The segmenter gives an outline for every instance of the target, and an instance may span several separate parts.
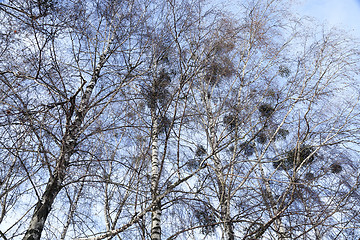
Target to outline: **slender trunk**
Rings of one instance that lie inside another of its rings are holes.
[[[273,192],[270,186],[269,181],[266,177],[264,170],[261,163],[259,163],[259,167],[263,182],[265,186],[265,196],[264,198],[265,204],[268,208],[269,212],[273,214],[274,216],[281,212],[278,208],[277,206],[277,202],[275,200],[273,196]],[[279,240],[288,240],[287,234],[286,229],[283,223],[282,224],[281,216],[280,216],[275,219],[274,223],[274,227],[277,233],[278,237]],[[267,229],[262,228],[263,232],[263,234],[266,230]],[[267,226],[270,227],[270,225]]]
[[[230,210],[230,203],[228,193],[228,191],[226,187],[225,179],[223,174],[219,168],[219,166],[216,166],[218,164],[215,164],[215,169],[217,170],[217,180],[219,187],[219,194],[220,192],[219,201],[220,207],[221,212],[220,214],[222,223],[223,221],[224,235],[224,239],[227,240],[234,240],[234,236],[233,223],[231,219]]]
[[[76,109],[75,104],[76,93],[69,101],[71,105],[69,112],[66,113],[67,124],[62,143],[62,148],[56,166],[54,173],[50,176],[44,193],[37,203],[28,228],[23,240],[40,240],[41,234],[44,228],[46,220],[51,210],[51,208],[56,197],[61,190],[70,159],[74,151],[81,129],[85,116],[88,110],[88,105],[91,95],[100,75],[100,71],[109,57],[110,51],[110,45],[114,38],[111,38],[101,57],[99,62],[94,70],[92,78],[82,96],[80,104],[78,109]],[[71,121],[71,119],[75,113],[75,119]]]
[[[158,146],[158,139],[159,129],[158,118],[156,114],[156,110],[152,108],[151,112],[152,120],[152,126],[151,135],[152,143],[151,176],[151,188],[152,200],[155,201],[159,194],[158,192],[159,170]],[[157,201],[154,206],[152,210],[151,229],[151,240],[161,240],[161,202]]]
[[[81,184],[76,196],[74,200],[70,206],[70,207],[66,222],[60,237],[60,240],[64,240],[65,238],[70,225],[77,207],[78,202],[81,196],[82,190],[84,186],[84,180]]]
[[[219,201],[220,207],[221,213],[220,211],[221,220],[223,223],[224,232],[224,236],[225,240],[234,240],[233,224],[231,220],[230,213],[230,202],[228,198],[228,191],[226,185],[226,180],[223,173],[223,169],[221,161],[217,153],[217,142],[215,125],[215,121],[213,117],[211,104],[210,101],[210,97],[207,95],[205,95],[205,103],[208,116],[209,127],[210,141],[213,154],[213,158],[215,169],[215,173],[219,190]]]
[[[234,240],[234,235],[233,224],[230,217],[230,207],[226,200],[222,203],[221,209],[222,207],[221,213],[222,211],[222,216],[224,223],[224,230],[225,240]],[[226,209],[223,209],[224,208]]]

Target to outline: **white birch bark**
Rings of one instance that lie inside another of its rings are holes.
[[[156,200],[159,194],[158,192],[159,170],[158,144],[158,139],[159,129],[158,118],[156,113],[155,104],[154,104],[151,110],[152,124],[151,137],[152,143],[151,147],[152,152],[151,161],[151,187],[152,201],[157,201],[154,204],[152,211],[151,224],[151,240],[161,240],[161,204],[160,200]]]
[[[210,97],[208,97],[208,94],[204,94],[204,97],[208,119],[210,138],[210,142],[212,151],[215,170],[216,177],[219,190],[219,197],[220,211],[221,220],[223,223],[223,227],[224,231],[223,234],[225,240],[234,240],[234,236],[233,225],[231,221],[230,212],[230,203],[228,200],[228,194],[225,177],[224,177],[222,165],[221,161],[217,153],[217,149],[218,145],[216,136],[215,121],[213,117],[212,106],[211,107]]]
[[[267,201],[268,200],[270,204],[269,208],[271,208],[269,210],[275,215],[276,215],[280,212],[277,206],[277,202],[275,200],[273,196],[273,193],[270,186],[269,181],[266,177],[261,163],[259,163],[259,167],[263,181],[264,185],[265,185],[266,193],[268,199],[264,199],[264,201]],[[283,223],[282,222],[281,217],[278,217],[274,222],[278,237],[279,240],[287,240],[290,238],[287,238],[286,229]],[[266,203],[264,204],[268,206],[269,204]]]
[[[64,240],[66,236],[68,230],[77,207],[78,202],[80,198],[84,184],[84,182],[82,182],[76,196],[74,200],[71,204],[67,218],[66,222],[60,237],[60,240]]]

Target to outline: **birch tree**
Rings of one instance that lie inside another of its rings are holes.
[[[212,40],[204,54],[204,71],[198,77],[198,95],[194,95],[199,115],[205,141],[201,142],[214,153],[211,166],[214,177],[209,170],[209,179],[214,178],[207,185],[213,184],[213,188],[205,189],[199,194],[203,200],[207,195],[208,203],[215,214],[215,219],[207,217],[209,225],[222,225],[222,239],[233,239],[237,236],[243,239],[256,239],[264,236],[282,239],[290,239],[302,236],[321,236],[318,229],[326,219],[336,222],[337,204],[322,205],[321,190],[314,190],[306,179],[316,172],[323,171],[322,180],[333,178],[324,166],[331,165],[336,168],[326,151],[344,151],[342,143],[349,146],[356,140],[348,134],[357,130],[354,123],[358,114],[354,108],[357,103],[357,90],[345,87],[350,85],[353,80],[346,72],[356,73],[356,61],[358,54],[349,40],[333,31],[321,34],[315,37],[298,32],[298,22],[285,22],[289,13],[277,5],[278,1],[266,2],[257,1],[242,13],[245,17],[238,22],[224,18],[219,23],[219,30],[209,37]],[[314,216],[302,223],[295,224],[303,207],[299,202],[299,197],[306,206],[306,214]],[[335,101],[341,103],[344,111],[324,111],[322,107],[331,103],[334,108]],[[334,211],[325,213],[321,210],[312,209],[307,203],[312,197],[312,206],[334,206]],[[338,91],[355,94],[352,104],[339,96],[333,98]],[[333,188],[331,191],[333,196],[346,193]],[[299,50],[294,56],[291,48],[295,49],[300,45],[304,50]],[[347,127],[340,123],[340,118],[349,120]],[[339,48],[343,50],[342,55],[338,55]],[[357,185],[357,176],[352,184]],[[328,234],[333,231],[327,228]]]
[[[358,235],[358,127],[359,121],[357,80],[359,56],[357,43],[341,32],[316,26],[291,14],[289,1],[236,1],[231,9],[217,6],[211,1],[152,1],[140,0],[118,1],[50,1],[4,1],[0,3],[1,26],[0,91],[0,154],[2,167],[0,171],[1,198],[0,235],[5,239],[181,239],[324,239],[347,238]]]
[[[23,162],[23,168],[27,173],[27,182],[31,183],[34,192],[37,199],[29,221],[29,226],[23,239],[39,239],[56,198],[65,185],[69,184],[76,179],[75,175],[70,177],[69,172],[77,172],[79,178],[86,178],[86,164],[75,164],[90,156],[77,157],[82,150],[81,146],[90,136],[98,131],[93,128],[95,121],[102,115],[107,114],[106,110],[122,87],[130,80],[129,74],[133,69],[127,68],[126,62],[120,54],[123,50],[123,45],[132,35],[143,18],[144,10],[136,2],[132,1],[121,4],[115,6],[109,2],[100,7],[87,8],[85,2],[74,3],[70,2],[57,3],[50,1],[42,2],[25,1],[25,4],[16,2],[2,3],[1,8],[8,21],[22,21],[18,30],[13,32],[21,35],[16,39],[19,46],[13,49],[23,58],[18,60],[18,66],[13,61],[2,65],[3,82],[9,90],[6,94],[9,114],[12,118],[9,124],[17,129],[25,129],[28,133],[28,140],[34,140],[22,151],[35,153],[25,161],[21,155],[17,157],[19,162]],[[117,74],[109,77],[102,77],[103,69],[109,66],[109,58],[114,55],[111,61],[119,61]],[[48,180],[42,183],[35,173],[47,176]],[[13,89],[17,82],[23,89]],[[68,45],[66,51],[62,50],[64,42]],[[6,147],[7,151],[14,155],[12,148]],[[96,4],[94,1],[86,4]]]

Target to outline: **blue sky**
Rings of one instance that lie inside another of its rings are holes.
[[[322,23],[344,29],[348,31],[356,37],[360,38],[360,0],[303,0],[300,6],[300,11],[305,14],[315,18]]]
[[[321,22],[329,25],[339,27],[351,32],[360,39],[360,0],[300,0],[300,13],[314,17]],[[4,0],[0,0],[1,3]]]

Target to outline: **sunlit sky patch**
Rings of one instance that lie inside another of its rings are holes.
[[[306,15],[313,17],[321,23],[343,29],[351,33],[352,35],[360,38],[360,0],[304,0],[300,6],[300,11]]]

